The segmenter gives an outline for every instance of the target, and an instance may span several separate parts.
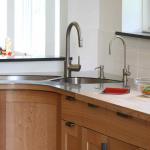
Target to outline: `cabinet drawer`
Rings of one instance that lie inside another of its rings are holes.
[[[117,112],[108,110],[100,107],[73,99],[73,98],[69,100],[69,98],[64,96],[62,100],[62,117],[63,119],[72,121],[80,125],[102,133],[106,135],[123,141],[147,149],[149,149],[150,145],[150,123],[145,121],[134,118],[121,112]]]

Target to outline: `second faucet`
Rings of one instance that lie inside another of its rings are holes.
[[[123,74],[123,80],[124,86],[127,86],[128,78],[128,76],[132,75],[131,74],[129,70],[129,64],[127,67],[126,60],[126,44],[123,38],[119,36],[117,36],[111,40],[109,44],[109,53],[111,56],[111,48],[113,41],[117,39],[121,40],[122,43],[124,48],[124,61]]]

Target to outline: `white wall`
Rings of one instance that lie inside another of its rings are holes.
[[[94,70],[94,69],[97,65],[98,45],[98,40],[99,20],[99,15],[100,17],[99,10],[99,0],[73,0],[75,1],[69,0],[68,3],[68,24],[73,21],[77,21],[81,27],[83,40],[83,48],[78,48],[77,38],[77,34],[74,28],[72,31],[71,36],[71,57],[72,55],[74,59],[73,63],[77,63],[77,58],[78,54],[81,58],[81,61],[82,67],[81,71]]]
[[[71,54],[74,58],[74,62],[77,63],[77,56],[80,55],[81,57],[82,70],[80,71],[90,70],[94,71],[94,67],[101,64],[105,66],[105,72],[120,75],[122,74],[123,62],[123,49],[121,44],[118,40],[114,42],[112,48],[112,54],[110,57],[108,54],[108,48],[109,42],[114,35],[114,31],[121,31],[122,27],[122,0],[77,0],[71,1],[73,0],[68,0],[68,5],[65,5],[64,10],[61,10],[61,15],[67,16],[68,11],[68,24],[72,21],[77,21],[80,25],[82,30],[83,36],[83,44],[84,44],[83,48],[78,48],[77,43],[77,38],[75,29],[72,31],[71,38]],[[136,78],[137,77],[145,77],[150,75],[150,60],[149,62],[150,54],[150,41],[141,39],[131,38],[125,38],[127,46],[127,62],[131,68],[132,77]],[[15,63],[9,62],[11,63],[0,63],[0,67],[1,69],[0,73],[14,73],[27,72],[25,73],[32,72],[56,72],[63,71],[63,62],[25,62]],[[60,53],[64,55],[65,49],[65,33],[67,26],[65,22],[67,19],[66,17],[65,20],[61,20],[64,29],[61,36],[61,46],[62,50]]]
[[[58,62],[52,61],[49,62],[45,61],[41,62],[43,61],[37,61],[35,62],[0,62],[0,74],[45,74],[43,73],[48,74],[48,73],[50,74],[54,74],[63,72],[63,66],[64,66],[62,61]]]
[[[75,21],[76,21],[80,24],[82,32],[83,42],[83,48],[78,48],[77,37],[77,35],[75,29],[72,30],[71,35],[71,55],[74,59],[73,58],[73,63],[77,63],[77,58],[78,54],[81,58],[81,61],[82,67],[81,71],[94,70],[94,69],[97,65],[98,59],[97,54],[98,56],[98,52],[99,24],[99,20],[100,16],[99,11],[99,0],[74,0],[76,1],[68,0],[61,0],[61,6],[64,5],[61,8],[61,26],[63,30],[61,30],[61,53],[60,51],[61,56],[65,56],[65,37],[67,26],[70,22]],[[4,74],[5,73],[28,73],[33,72],[31,73],[46,72],[56,72],[63,71],[63,62],[18,62],[14,63],[10,62],[11,63],[0,63],[1,72],[0,73]]]
[[[118,30],[121,30],[122,14],[120,13],[122,9],[122,2],[119,0],[100,0],[100,18],[99,37],[99,43],[98,60],[98,64],[100,65],[104,65],[105,69],[105,72],[112,73],[119,73],[122,66],[123,61],[122,60],[123,51],[117,50],[113,45],[112,52],[112,56],[109,56],[108,52],[109,50],[109,43],[113,36],[114,36],[114,32]]]
[[[0,74],[32,74],[30,73],[37,74],[52,73],[63,72],[64,65],[63,61],[58,62],[56,61],[42,61],[36,62],[37,61],[33,62],[0,62]],[[61,50],[60,54],[61,56],[65,56],[65,35],[67,24],[67,17],[68,9],[67,0],[61,0],[60,3],[61,3],[60,5],[62,6],[60,12],[61,10]]]

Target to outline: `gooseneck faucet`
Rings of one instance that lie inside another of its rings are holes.
[[[126,86],[127,88],[128,76],[132,75],[131,74],[129,70],[129,65],[126,64],[126,44],[123,38],[119,36],[117,36],[111,40],[109,44],[109,53],[111,56],[111,49],[113,41],[117,39],[121,40],[122,43],[124,48],[124,61],[123,74],[123,82],[124,86]]]
[[[82,44],[81,31],[79,24],[77,22],[73,22],[71,23],[70,23],[67,29],[66,36],[66,55],[64,70],[64,78],[71,77],[71,72],[74,71],[80,71],[81,67],[80,62],[80,58],[78,55],[78,64],[73,64],[71,63],[70,54],[70,35],[72,27],[75,27],[77,31],[78,39],[78,46],[81,47],[82,47]]]

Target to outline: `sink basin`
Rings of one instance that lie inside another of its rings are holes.
[[[64,78],[52,80],[53,81],[61,83],[65,83],[76,84],[90,84],[105,83],[113,83],[122,82],[120,81],[115,80],[107,79],[100,80],[100,78],[96,78],[86,77],[71,77],[66,79]]]
[[[44,76],[46,75],[0,75],[0,80],[16,81],[23,80],[36,80],[34,81],[48,80],[60,77],[61,76],[48,75]]]

